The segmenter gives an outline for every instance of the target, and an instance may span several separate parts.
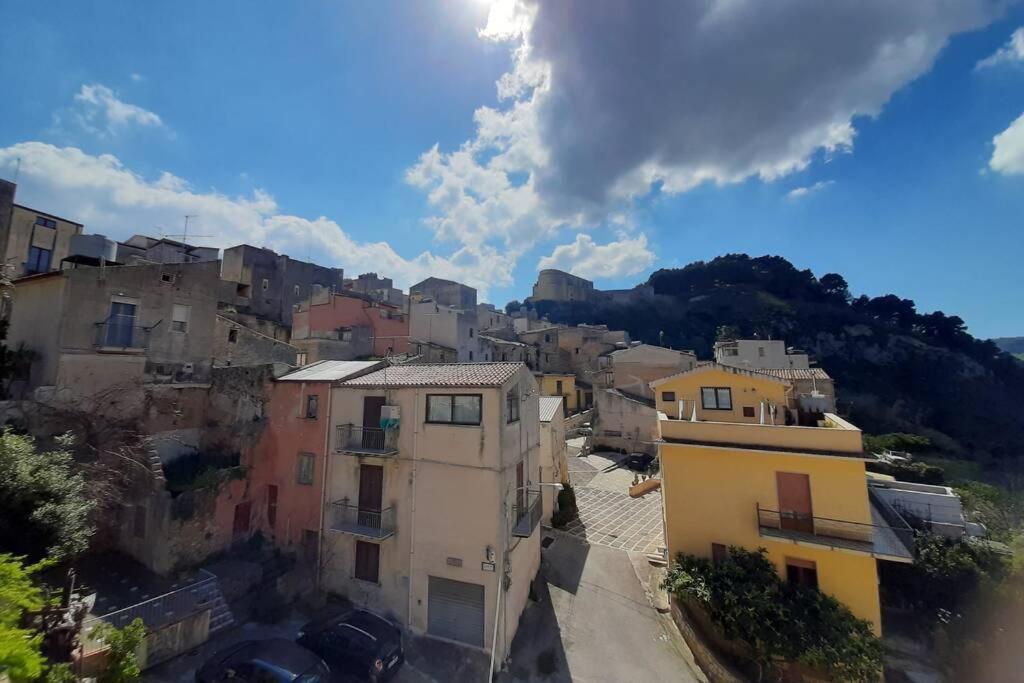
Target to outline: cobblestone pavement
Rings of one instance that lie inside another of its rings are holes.
[[[587,458],[571,458],[569,464],[570,477],[576,493],[579,516],[563,530],[590,543],[630,551],[653,553],[664,544],[662,521],[662,504],[660,492],[654,492],[635,499],[630,497],[625,487],[620,491],[609,490],[591,485],[597,477],[607,478],[609,468],[596,466],[607,463],[614,465],[613,460],[591,456]],[[621,470],[615,470],[615,474],[623,474]]]

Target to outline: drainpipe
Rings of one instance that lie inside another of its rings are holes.
[[[419,425],[417,414],[420,396],[420,391],[416,390],[414,395],[413,414],[412,418],[413,430],[412,463],[411,506],[409,518],[410,534],[409,578],[408,595],[407,626],[411,628],[411,617],[413,609],[413,589],[414,573],[413,569],[415,549],[415,532],[416,486],[417,452]]]
[[[331,407],[333,395],[333,384],[327,383],[327,404],[324,443],[324,463],[321,496],[320,521],[319,525],[320,537],[318,545],[317,562],[315,574],[315,585],[321,589],[323,548],[326,536],[324,526],[327,492],[331,459],[329,449],[332,415]]]
[[[495,657],[498,634],[499,617],[504,589],[504,570],[506,550],[506,543],[505,532],[508,521],[507,512],[507,490],[502,500],[502,510],[500,551],[495,573],[497,578],[495,611],[490,663],[486,681],[489,683],[493,678]]]

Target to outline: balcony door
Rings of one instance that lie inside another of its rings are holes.
[[[383,498],[383,466],[360,465],[360,477],[358,511],[358,525],[377,529],[381,528],[381,513]]]
[[[796,473],[776,472],[780,525],[782,529],[801,532],[813,533],[814,529],[809,475]]]
[[[383,448],[383,432],[381,428],[381,418],[382,408],[385,402],[385,397],[375,396],[366,396],[363,401],[362,448]]]
[[[135,324],[137,308],[135,304],[122,301],[112,301],[109,316],[107,320],[105,346],[120,348],[128,348],[133,346],[133,332]]]

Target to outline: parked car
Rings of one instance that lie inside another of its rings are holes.
[[[330,670],[323,660],[311,651],[285,639],[270,639],[257,641],[244,641],[230,646],[216,653],[195,674],[195,683],[327,683],[330,679]]]
[[[654,456],[644,453],[631,453],[621,463],[631,470],[643,473],[647,473],[651,467],[651,465],[654,460]]]
[[[404,661],[404,651],[401,630],[389,621],[369,611],[356,609],[329,619],[308,623],[298,634],[297,643],[320,656],[336,671],[353,674],[373,683],[387,680],[399,669]]]

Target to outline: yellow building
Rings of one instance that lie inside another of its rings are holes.
[[[546,396],[562,396],[565,401],[565,409],[569,415],[578,412],[580,403],[574,374],[537,374],[535,376],[539,386],[541,395]]]
[[[661,441],[659,445],[666,538],[670,558],[681,552],[711,559],[725,554],[727,547],[765,548],[782,578],[819,588],[845,603],[856,616],[869,620],[879,634],[881,630],[877,560],[911,562],[911,530],[868,491],[860,429],[829,413],[818,427],[787,426],[790,386],[786,381],[744,370],[710,364],[650,383],[656,393]]]

